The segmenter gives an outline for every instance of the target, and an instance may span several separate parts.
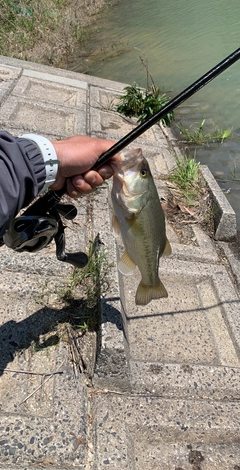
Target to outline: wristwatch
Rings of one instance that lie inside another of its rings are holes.
[[[45,137],[34,134],[25,134],[19,137],[27,139],[34,143],[39,149],[42,155],[45,165],[46,173],[46,177],[44,186],[41,193],[45,191],[49,186],[55,182],[58,170],[58,167],[60,162],[57,158],[56,152],[51,142]]]

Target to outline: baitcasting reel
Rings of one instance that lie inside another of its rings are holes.
[[[54,239],[56,244],[56,255],[58,260],[71,264],[77,268],[83,268],[88,263],[88,257],[84,252],[65,253],[65,240],[64,227],[61,219],[61,215],[68,220],[74,219],[77,214],[77,210],[75,206],[71,204],[61,204],[60,200],[64,193],[66,188],[56,191],[49,190],[46,194],[37,200],[20,216],[15,218],[12,222],[8,231],[3,237],[2,242],[15,251],[20,252],[26,251],[29,252],[36,252],[45,247]]]

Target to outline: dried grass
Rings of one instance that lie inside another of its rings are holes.
[[[97,15],[104,7],[108,2],[105,0],[0,0],[0,54],[3,55],[55,66],[63,66],[67,59],[88,35],[90,25],[97,20]]]

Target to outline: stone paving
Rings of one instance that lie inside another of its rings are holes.
[[[101,302],[102,325],[100,337],[90,336],[90,348],[87,354],[88,372],[76,377],[70,360],[68,344],[56,335],[56,328],[66,320],[66,310],[57,304],[58,292],[68,281],[73,267],[57,261],[53,244],[36,254],[17,254],[5,247],[0,250],[0,269],[1,273],[0,376],[1,403],[0,414],[0,469],[22,469],[137,470],[240,470],[240,401],[239,251],[238,244],[230,241],[236,236],[236,221],[234,213],[208,169],[204,167],[202,171],[213,195],[218,210],[215,241],[194,224],[190,243],[183,245],[173,224],[167,223],[167,232],[173,251],[172,256],[160,261],[160,276],[169,294],[169,298],[151,302],[147,307],[135,306],[134,298],[139,276],[125,277],[119,275],[116,266],[122,247],[121,239],[115,240],[112,232],[108,189],[103,189],[93,196],[81,198],[77,203],[78,217],[66,225],[67,250],[84,250],[98,233],[108,253],[110,284]],[[124,84],[0,56],[0,126],[16,135],[26,132],[36,132],[51,138],[61,138],[78,133],[119,139],[133,128],[133,124],[113,111],[112,105],[123,89]],[[131,146],[140,146],[148,159],[161,196],[166,191],[164,179],[174,164],[172,149],[178,150],[172,134],[154,126]]]

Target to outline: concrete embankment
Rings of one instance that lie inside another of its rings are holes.
[[[74,221],[66,221],[67,251],[85,249],[98,233],[109,260],[108,288],[101,302],[101,344],[96,358],[96,334],[89,334],[89,347],[84,352],[87,371],[75,377],[68,343],[56,333],[66,317],[66,308],[59,305],[58,293],[68,281],[72,267],[56,260],[54,243],[36,254],[16,253],[3,246],[0,251],[1,287],[1,321],[0,330],[1,358],[1,379],[0,469],[62,469],[195,470],[237,470],[240,466],[239,424],[240,418],[240,400],[239,259],[239,245],[229,241],[236,235],[235,215],[208,169],[202,169],[219,208],[214,241],[195,224],[190,227],[192,235],[184,245],[173,223],[167,223],[167,232],[172,248],[172,256],[160,261],[160,276],[168,291],[169,298],[151,302],[146,308],[134,304],[135,291],[139,281],[138,275],[124,278],[117,273],[117,260],[122,250],[121,240],[115,240],[112,231],[107,188],[77,201],[78,214]],[[38,133],[50,138],[61,138],[76,134],[84,134],[119,139],[133,128],[133,124],[111,110],[109,106],[124,88],[123,84],[27,62],[0,57],[0,126],[16,135],[26,132]],[[141,147],[149,161],[160,195],[164,197],[167,193],[165,178],[173,166],[172,148],[177,149],[177,142],[156,126],[147,132],[132,145]]]

